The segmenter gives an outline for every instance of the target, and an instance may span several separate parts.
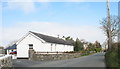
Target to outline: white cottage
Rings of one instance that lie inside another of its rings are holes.
[[[74,46],[73,46],[71,41],[66,41],[62,39],[50,36],[44,35],[42,34],[29,31],[27,34],[16,43],[17,45],[17,58],[28,58],[29,54],[28,56],[28,51],[31,47],[32,48],[36,51],[43,52],[64,52],[68,51],[66,52],[74,51]]]

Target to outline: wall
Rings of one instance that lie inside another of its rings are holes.
[[[72,54],[73,53],[69,54],[71,53],[67,54],[34,54],[33,60],[58,60],[67,59],[80,57],[82,55],[80,53],[76,53]]]
[[[40,54],[34,53],[36,52],[32,49],[30,49],[29,52],[29,59],[32,60],[58,60],[67,59],[80,57],[82,54],[80,53],[69,53],[55,54]]]
[[[0,58],[0,69],[4,67],[12,67],[12,56],[8,55],[6,55],[1,57]]]
[[[28,58],[28,56],[29,44],[33,44],[33,49],[37,50],[36,51],[40,50],[43,51],[44,50],[45,47],[47,50],[46,46],[44,46],[43,45],[43,43],[41,43],[41,41],[29,34],[26,36],[25,37],[22,41],[21,39],[21,41],[17,46],[17,57],[21,58],[20,57]],[[42,47],[42,45],[44,48],[40,48]],[[24,53],[24,54],[23,55],[23,53]]]

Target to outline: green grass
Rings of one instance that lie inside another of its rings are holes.
[[[86,56],[91,55],[96,53],[90,53],[81,55],[82,56]]]

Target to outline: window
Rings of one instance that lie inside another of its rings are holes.
[[[29,44],[29,49],[33,49],[33,44]]]

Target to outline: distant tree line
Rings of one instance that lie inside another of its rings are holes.
[[[76,52],[85,51],[92,51],[99,52],[103,49],[102,48],[101,44],[97,41],[95,41],[95,43],[86,42],[81,40],[77,38],[75,39],[77,40],[73,40],[73,38],[69,36],[67,37],[63,36],[63,39],[68,41],[72,41],[74,48],[75,53]],[[85,46],[86,44],[86,48]]]

